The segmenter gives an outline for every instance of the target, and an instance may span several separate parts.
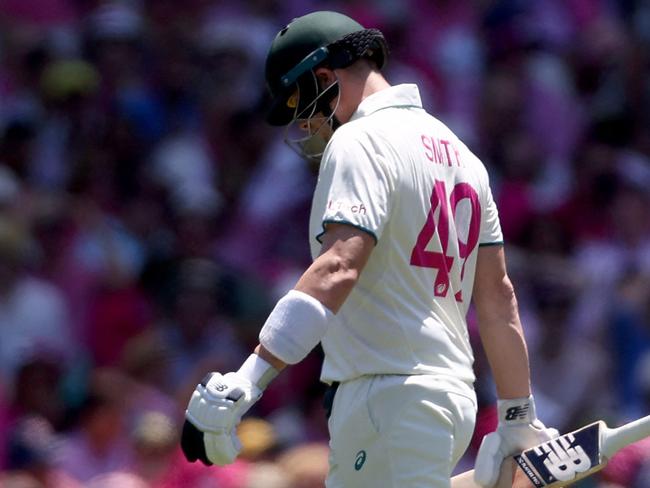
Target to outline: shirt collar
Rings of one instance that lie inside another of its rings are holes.
[[[422,108],[422,103],[417,85],[413,84],[400,84],[374,93],[363,100],[351,117],[350,121],[364,117],[384,108],[393,107],[409,107]]]

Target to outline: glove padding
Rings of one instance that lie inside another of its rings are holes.
[[[507,457],[519,453],[524,450],[557,437],[559,433],[556,429],[548,428],[536,417],[534,401],[532,397],[510,400],[498,400],[499,422],[497,430],[484,437],[478,452],[475,465],[474,478],[477,484],[484,488],[492,488],[498,479],[502,462]]]
[[[241,446],[236,434],[236,427],[244,414],[254,402],[258,400],[262,393],[261,389],[237,373],[230,373],[223,375],[216,373],[211,373],[198,385],[193,393],[186,411],[181,441],[181,446],[186,458],[191,462],[199,460],[208,465],[214,464],[223,465],[232,463],[240,452]]]
[[[205,433],[196,428],[190,421],[185,420],[183,427],[181,441],[181,446],[187,460],[193,462],[200,460],[204,465],[209,466],[215,464],[221,466],[233,463],[242,448],[234,430],[229,434],[215,434],[207,432]]]

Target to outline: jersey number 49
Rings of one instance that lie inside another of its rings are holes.
[[[455,257],[448,255],[450,223],[449,219],[451,206],[451,215],[455,226],[458,204],[466,198],[469,202],[469,225],[465,242],[458,235],[458,257],[462,262],[460,269],[460,282],[463,278],[467,259],[478,243],[479,238],[481,209],[478,194],[468,183],[459,183],[455,185],[448,197],[445,182],[436,180],[430,199],[431,205],[426,221],[418,236],[411,254],[410,265],[432,268],[438,270],[434,285],[434,296],[439,297],[446,297],[450,286],[450,273],[454,265]],[[426,249],[437,232],[442,252],[431,251]],[[455,294],[456,301],[462,302],[462,291],[460,288]]]

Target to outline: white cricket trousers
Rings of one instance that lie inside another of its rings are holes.
[[[330,437],[330,469],[326,484],[326,488],[450,488],[450,474],[468,446],[473,433],[477,409],[475,393],[472,388],[455,380],[431,375],[379,375],[363,377],[340,384],[335,395],[331,415],[328,422]]]

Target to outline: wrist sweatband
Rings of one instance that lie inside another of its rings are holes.
[[[318,344],[325,334],[334,314],[318,300],[310,295],[296,290],[291,290],[282,298],[278,302],[270,314],[260,332],[259,336],[260,344],[279,359],[288,364],[295,364],[299,362]]]
[[[279,373],[272,365],[258,355],[253,352],[246,360],[239,369],[237,373],[250,381],[262,390],[264,390],[268,385]]]
[[[528,424],[537,419],[534,400],[532,394],[528,397],[522,397],[524,398],[498,400],[497,404],[498,410],[498,421],[500,425],[509,425]]]

